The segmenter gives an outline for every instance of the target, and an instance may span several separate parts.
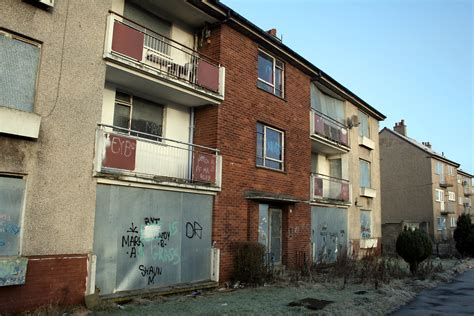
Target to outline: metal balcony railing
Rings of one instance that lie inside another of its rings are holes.
[[[331,201],[346,203],[350,203],[350,196],[351,186],[348,180],[336,178],[321,174],[317,173],[313,173],[311,176],[311,188],[312,200],[318,200],[316,199]]]
[[[349,137],[348,128],[343,124],[324,114],[314,110],[311,110],[312,116],[312,126],[311,133],[324,137],[332,141],[345,146],[349,148]]]
[[[219,63],[208,57],[172,39],[151,30],[131,20],[116,13],[110,11],[108,19],[108,25],[106,47],[106,56],[110,55],[124,59],[130,62],[140,69],[150,71],[173,80],[184,82],[198,88],[217,95],[223,97],[224,68]]]
[[[204,185],[212,187],[220,187],[221,179],[221,156],[218,150],[211,148],[169,139],[159,136],[107,125],[99,124],[97,129],[96,142],[95,172],[102,173],[128,175],[143,178],[149,178],[163,182],[172,182]]]

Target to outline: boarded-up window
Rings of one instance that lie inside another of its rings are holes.
[[[25,188],[25,180],[21,178],[15,178],[0,176],[0,257],[5,256],[16,256],[20,255],[20,237],[22,226],[21,228]]]
[[[372,234],[371,223],[372,225],[371,216],[371,211],[361,210],[360,213],[361,234],[361,238],[371,238]]]
[[[16,36],[0,31],[0,106],[3,106],[29,112],[33,111],[34,105],[37,75],[39,62],[40,50],[39,45],[35,45]]]

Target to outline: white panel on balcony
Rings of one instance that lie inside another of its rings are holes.
[[[359,136],[359,145],[367,148],[371,150],[374,150],[375,148],[375,142],[369,138],[364,136]]]
[[[372,198],[375,198],[376,196],[376,190],[371,188],[361,187],[360,188],[360,196]]]
[[[0,107],[0,133],[2,133],[14,135],[31,138],[38,138],[40,126],[41,118],[38,114],[27,112],[5,107]]]
[[[377,247],[378,239],[376,238],[368,238],[366,239],[361,239],[360,242],[360,248],[365,249],[375,248]]]

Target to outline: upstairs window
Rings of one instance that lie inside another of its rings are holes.
[[[344,101],[335,98],[323,92],[312,83],[310,87],[311,93],[311,108],[327,116],[340,123],[345,125],[345,120]]]
[[[446,230],[446,218],[444,217],[438,217],[437,219],[438,229],[439,231]]]
[[[0,30],[0,106],[7,107],[23,111],[33,112],[35,97],[37,77],[40,57],[40,45],[29,40]]]
[[[451,201],[456,201],[456,199],[455,192],[449,191],[448,192],[448,200]]]
[[[443,174],[443,164],[440,162],[436,162],[435,171],[436,174],[441,175]]]
[[[444,202],[444,191],[439,189],[435,189],[435,198],[436,202]]]
[[[257,166],[261,166],[270,168],[274,169],[283,170],[284,152],[284,134],[283,132],[268,126],[258,123],[257,126],[257,153],[256,162]]]
[[[359,160],[360,162],[360,187],[371,188],[371,167],[370,162],[361,159]]]
[[[360,136],[369,138],[370,137],[369,120],[369,116],[364,113],[360,111],[359,111],[358,115],[360,123],[359,128],[359,134]]]
[[[113,126],[128,130],[129,135],[138,136],[144,138],[159,140],[161,138],[155,136],[162,136],[163,116],[163,106],[145,99],[141,98],[117,91],[115,102],[114,119]],[[123,130],[118,129],[118,130],[123,132]]]
[[[257,86],[262,89],[275,95],[282,98],[284,97],[284,63],[268,54],[264,53],[263,51],[259,51],[258,56],[258,75]]]
[[[452,166],[448,166],[448,175],[453,176],[454,176],[454,168]]]

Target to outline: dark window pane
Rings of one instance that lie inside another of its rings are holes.
[[[273,84],[273,59],[269,56],[263,53],[264,52],[259,52],[258,57],[258,77],[263,80],[265,81]]]
[[[131,107],[127,106],[116,103],[115,105],[113,125],[119,127],[127,129],[129,128],[130,108]],[[120,131],[124,132],[125,131],[119,130],[116,131]]]
[[[263,134],[264,132],[264,128],[263,124],[259,123],[257,123],[257,133],[259,133]]]
[[[266,159],[265,162],[265,166],[270,168],[282,170],[282,164],[278,162]]]
[[[263,134],[257,133],[257,157],[259,158],[263,158],[263,145],[264,139]]]
[[[263,159],[264,158],[258,158],[258,156],[256,162],[258,163],[255,163],[259,166],[264,166]]]
[[[116,91],[116,93],[115,97],[116,101],[118,101],[129,104],[131,103],[131,96],[128,94],[118,91]]]
[[[131,125],[131,129],[137,131],[153,135],[161,136],[162,134],[163,110],[162,106],[147,100],[135,97],[134,96],[133,105],[132,120]],[[156,139],[155,137],[149,136],[139,135],[142,137]]]
[[[266,129],[266,157],[272,158],[275,159],[282,160],[282,142],[281,133],[275,131],[270,129]]]
[[[261,81],[257,81],[257,87],[258,87],[267,91],[271,93],[274,93],[274,88],[271,86]]]

